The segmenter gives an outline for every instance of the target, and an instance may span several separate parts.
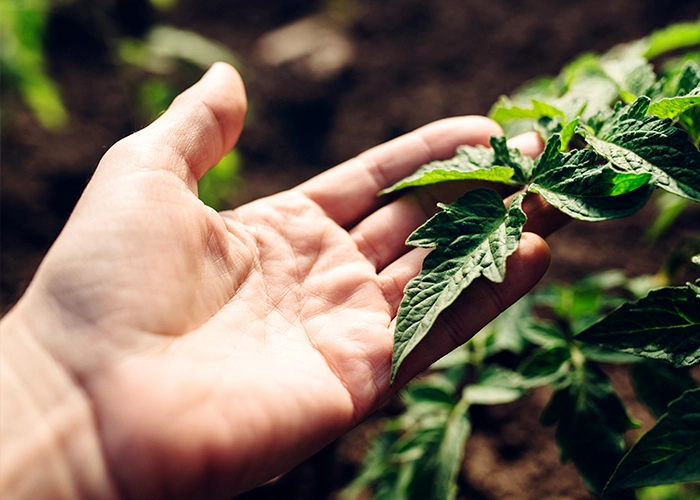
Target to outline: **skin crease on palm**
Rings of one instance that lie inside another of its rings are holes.
[[[70,218],[20,302],[3,318],[0,367],[2,454],[0,461],[0,491],[12,498],[137,497],[226,498],[279,475],[352,428],[431,363],[465,341],[541,279],[550,257],[542,237],[564,224],[565,218],[534,195],[527,198],[524,207],[530,218],[520,248],[509,260],[507,282],[497,285],[478,279],[438,321],[429,335],[406,360],[393,387],[389,385],[393,325],[404,285],[418,273],[426,250],[406,248],[406,237],[435,212],[437,201],[449,202],[473,184],[416,190],[398,196],[378,198],[375,194],[431,160],[451,157],[459,144],[488,144],[489,136],[502,134],[497,125],[484,117],[460,117],[441,120],[373,149],[292,189],[219,214],[197,199],[197,180],[235,145],[242,129],[247,104],[241,79],[232,67],[218,63],[149,127],[117,143],[105,155]],[[512,139],[510,143],[533,156],[543,147],[534,134]]]

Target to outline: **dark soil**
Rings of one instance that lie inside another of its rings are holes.
[[[8,310],[26,287],[47,249],[57,236],[106,148],[145,123],[133,107],[132,73],[113,63],[106,34],[140,36],[156,22],[193,30],[227,46],[240,55],[251,104],[251,119],[238,147],[243,159],[243,184],[230,204],[235,205],[284,189],[373,146],[441,117],[466,114],[485,114],[500,95],[509,93],[533,77],[556,74],[565,63],[585,51],[603,52],[618,43],[638,38],[673,21],[697,18],[700,4],[689,0],[580,0],[576,2],[492,0],[389,0],[374,2],[285,0],[257,2],[239,0],[179,1],[174,11],[157,14],[145,0],[110,1],[109,26],[97,24],[82,1],[58,7],[50,19],[47,45],[51,74],[58,83],[71,116],[70,128],[60,135],[44,131],[11,91],[3,87],[1,215],[2,219],[1,312]],[[559,464],[551,430],[540,427],[536,421],[548,395],[542,391],[523,401],[485,411],[468,444],[461,482],[463,499],[590,499],[572,466]],[[547,279],[574,279],[601,269],[620,268],[631,274],[656,272],[673,243],[638,249],[654,210],[651,206],[631,220],[591,225],[573,223],[551,238],[554,260]],[[320,82],[289,67],[265,68],[254,51],[255,43],[268,30],[330,7],[344,15],[345,31],[355,48],[355,61],[335,78]],[[378,424],[374,418],[275,482],[250,493],[243,498],[330,498],[349,480]],[[680,241],[691,229],[698,230],[698,211],[688,212],[676,226],[669,241]],[[185,74],[182,85],[193,81]]]

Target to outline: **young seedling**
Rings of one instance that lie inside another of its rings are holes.
[[[491,148],[462,146],[453,159],[429,163],[384,192],[454,180],[475,179],[508,184],[521,190],[507,209],[496,191],[481,188],[468,192],[452,204],[439,206],[442,210],[408,237],[407,244],[434,249],[424,261],[421,273],[407,285],[397,318],[391,376],[392,382],[403,361],[426,335],[439,315],[479,276],[500,283],[505,277],[506,260],[517,248],[526,217],[521,209],[522,199],[530,193],[538,193],[549,203],[572,218],[593,222],[629,216],[644,206],[656,187],[695,203],[700,202],[700,153],[694,143],[700,135],[700,65],[690,60],[667,79],[658,79],[643,54],[654,51],[653,37],[600,58],[596,67],[588,57],[585,69],[571,69],[563,74],[570,80],[562,93],[549,98],[549,102],[533,99],[531,108],[516,107],[505,98],[491,113],[506,123],[517,120],[533,120],[547,140],[543,153],[534,161],[506,145],[506,138],[492,137]],[[603,108],[599,94],[583,102],[580,92],[581,81],[595,89],[597,80],[616,87],[618,100],[612,108]],[[570,148],[575,136],[580,147]]]
[[[406,414],[389,420],[362,473],[346,492],[351,498],[369,486],[377,498],[456,498],[458,472],[464,444],[470,433],[469,409],[475,405],[513,401],[535,386],[550,385],[555,391],[541,418],[543,425],[557,425],[556,438],[563,462],[572,459],[588,488],[600,498],[635,499],[634,487],[700,481],[700,389],[688,370],[700,363],[700,281],[636,294],[639,286],[615,272],[566,287],[550,287],[522,300],[460,350],[461,364],[443,360],[408,390]],[[543,153],[534,160],[507,146],[505,137],[492,137],[491,148],[461,146],[453,159],[429,163],[385,192],[455,180],[471,179],[507,184],[517,192],[507,208],[496,191],[480,188],[468,192],[417,229],[406,243],[431,249],[420,274],[407,285],[397,318],[391,377],[392,381],[408,355],[428,333],[438,316],[478,277],[503,282],[508,258],[517,248],[526,217],[521,208],[524,197],[535,193],[572,218],[593,222],[629,216],[645,205],[658,187],[680,203],[672,203],[674,215],[661,215],[665,226],[683,209],[700,201],[700,22],[674,25],[637,42],[618,47],[603,56],[585,55],[566,67],[557,78],[536,81],[510,98],[502,97],[490,113],[510,137],[526,130],[537,130],[546,141]],[[630,417],[598,362],[631,364],[630,374],[639,397],[660,420],[626,453],[623,438],[627,430],[638,426]],[[634,291],[637,301],[624,303],[607,295],[615,287]],[[519,360],[517,370],[493,363],[504,350]],[[531,307],[548,307],[555,322],[539,320]],[[693,261],[700,269],[700,255],[691,255]],[[601,315],[619,305],[608,317]]]

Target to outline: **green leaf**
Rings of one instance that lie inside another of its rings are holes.
[[[437,464],[434,484],[431,490],[434,495],[417,498],[433,498],[437,500],[450,500],[457,497],[457,479],[462,461],[466,441],[471,431],[471,424],[467,415],[468,399],[455,407],[446,426],[445,433],[437,455]]]
[[[653,59],[665,53],[685,47],[691,47],[700,45],[700,20],[694,22],[680,23],[674,24],[654,32],[648,39],[644,55],[648,59]]]
[[[46,27],[53,7],[51,2],[32,2],[8,1],[0,2],[0,44],[3,48],[0,54],[0,63],[3,75],[3,86],[8,84],[16,89],[43,127],[52,132],[62,132],[68,124],[69,117],[61,96],[61,90],[47,72],[47,59],[44,46]]]
[[[557,324],[534,320],[527,321],[527,326],[523,328],[523,336],[530,342],[536,345],[549,348],[553,346],[563,346],[567,345],[568,341],[566,334]]]
[[[632,365],[630,373],[632,383],[637,393],[646,406],[658,417],[666,413],[669,403],[681,396],[686,390],[695,389],[697,385],[688,368],[678,369],[664,362],[643,360]]]
[[[443,371],[431,373],[414,381],[409,385],[405,394],[406,401],[408,405],[422,401],[443,404],[453,405],[456,393],[463,380],[466,366],[453,366]]]
[[[496,191],[480,188],[467,193],[450,205],[440,205],[443,211],[437,214],[416,230],[407,240],[408,244],[424,247],[437,247],[425,258],[421,273],[408,283],[397,315],[392,362],[392,382],[402,362],[426,335],[441,312],[448,307],[471,282],[481,275],[494,282],[502,282],[505,276],[506,260],[517,248],[526,217],[521,208],[523,195],[517,196],[507,210]]]
[[[429,467],[427,463],[438,450],[444,435],[446,416],[439,416],[436,424],[426,428],[418,428],[402,436],[391,451],[391,460],[397,463],[398,472],[390,483],[390,494],[385,498],[402,498],[409,499],[420,498],[415,495],[417,487],[420,488],[426,482],[432,486],[429,475],[434,472],[434,467]]]
[[[655,198],[655,203],[658,213],[652,224],[647,230],[646,239],[649,242],[654,242],[671,227],[674,223],[692,202],[688,199],[679,197],[674,194],[667,192],[661,192],[659,196]]]
[[[645,115],[649,105],[649,98],[641,97],[633,103],[624,107],[618,107],[597,132],[588,126],[579,128],[588,144],[600,155],[606,158],[621,171],[652,174],[652,182],[661,188],[685,198],[700,202],[700,153],[693,145],[685,132],[672,126],[670,120]]]
[[[448,181],[463,180],[479,180],[508,183],[514,172],[513,168],[509,165],[501,166],[497,163],[493,150],[480,146],[462,146],[458,148],[456,156],[448,160],[431,162],[421,167],[414,173],[388,188],[382,190],[379,194],[385,194],[409,187],[427,185]]]
[[[422,442],[430,439],[430,433],[434,431],[441,432],[448,415],[454,404],[435,401],[410,399],[406,403],[406,409],[403,413],[392,419],[386,420],[385,429],[390,432],[398,432],[402,434],[391,454],[401,456],[403,461],[413,460],[420,455],[420,451],[413,450]]]
[[[428,185],[447,181],[466,180],[479,180],[509,184],[512,180],[523,185],[529,177],[533,167],[533,160],[525,156],[516,148],[508,148],[505,137],[492,137],[490,141],[492,149],[481,146],[460,146],[457,150],[457,154],[451,159],[431,162],[421,167],[414,173],[379,193],[384,194],[410,187]]]
[[[560,133],[561,138],[561,142],[560,151],[566,151],[571,140],[575,134],[579,124],[580,119],[576,118],[565,125]]]
[[[564,84],[566,90],[559,100],[561,108],[569,110],[578,109],[573,115],[567,112],[567,116],[572,117],[578,116],[586,120],[599,113],[609,111],[611,103],[620,96],[618,86],[603,69],[600,56],[593,54],[584,54],[563,69],[559,78]]]
[[[641,95],[647,95],[656,82],[656,76],[652,66],[643,55],[644,42],[634,42],[616,47],[601,57],[601,66],[606,75],[618,86],[620,94],[627,103],[631,102]]]
[[[576,106],[581,107],[583,102],[583,108],[579,114],[583,120],[587,120],[599,113],[609,111],[612,102],[618,98],[619,92],[617,85],[604,75],[600,74],[587,76],[575,82],[561,99],[571,102],[570,107]]]
[[[465,396],[472,404],[485,405],[493,405],[504,404],[512,402],[522,398],[526,393],[522,390],[505,387],[478,385],[470,385],[465,388]]]
[[[626,430],[636,426],[629,418],[620,400],[613,391],[609,380],[600,369],[590,366],[583,366],[570,374],[569,384],[555,392],[549,404],[542,414],[541,420],[544,425],[552,425],[557,423],[556,440],[559,447],[562,462],[573,461],[587,485],[594,493],[599,494],[623,455],[623,437]]]
[[[570,367],[571,353],[568,347],[564,346],[553,346],[548,349],[535,352],[532,356],[524,361],[518,370],[519,374],[523,377],[525,384],[528,388],[552,384],[559,380],[569,371]]]
[[[507,309],[493,320],[466,344],[471,345],[483,341],[485,352],[485,357],[507,351],[517,355],[521,354],[527,345],[523,331],[532,317],[530,296],[526,295]]]
[[[686,111],[697,106],[700,106],[700,92],[693,93],[695,94],[667,98],[663,98],[650,104],[648,112],[651,115],[664,118],[674,119]]]
[[[681,126],[689,135],[694,145],[700,149],[700,106],[696,106],[684,112],[678,117],[678,121]]]
[[[243,71],[243,66],[238,56],[225,46],[209,39],[193,31],[184,30],[167,25],[156,25],[148,33],[144,42],[127,39],[121,42],[117,48],[120,58],[125,62],[138,66],[155,73],[167,73],[173,71],[173,62],[178,59],[190,63],[203,69],[208,69],[215,61],[224,61],[236,67],[239,71]]]
[[[680,71],[674,95],[679,96],[690,94],[700,85],[700,66],[692,60],[686,62]]]
[[[382,432],[374,442],[367,455],[360,473],[349,485],[344,488],[340,494],[340,500],[354,500],[362,498],[364,491],[374,483],[386,477],[390,474],[389,457],[389,450],[397,437],[392,433]]]
[[[551,77],[541,77],[526,82],[514,92],[513,92],[508,100],[517,105],[522,107],[529,106],[533,99],[541,101],[548,101],[557,98],[561,93],[560,85],[558,81]]]
[[[430,366],[429,370],[446,370],[459,367],[462,367],[470,362],[472,358],[472,354],[465,344],[463,344],[447,354],[438,360]]]
[[[586,360],[609,364],[630,364],[639,362],[639,358],[631,354],[607,349],[603,347],[591,344],[580,344],[579,349]]]
[[[602,68],[600,64],[600,56],[593,53],[584,53],[579,56],[569,63],[562,69],[558,78],[563,82],[564,87],[568,90],[579,81],[592,77],[597,77],[603,74]]]
[[[694,365],[700,363],[700,298],[691,285],[683,287],[666,287],[651,291],[647,296],[635,302],[626,303],[598,322],[576,336],[577,340],[602,345],[608,348],[648,358],[669,361],[678,367]]]
[[[513,169],[513,179],[516,183],[525,184],[530,178],[534,166],[534,162],[530,157],[524,156],[517,148],[508,148],[506,137],[492,137],[490,143],[494,153],[494,165],[501,165]]]
[[[407,419],[405,415],[389,420],[386,425],[384,435],[393,436],[388,445],[378,446],[370,455],[361,474],[363,481],[358,485],[353,485],[351,492],[361,492],[366,486],[373,485],[374,494],[372,498],[431,500],[442,500],[455,498],[457,491],[457,477],[462,460],[465,443],[472,427],[468,417],[469,401],[463,397],[455,404],[451,405],[422,403],[417,405],[413,403],[408,404],[406,413],[414,417]]]
[[[467,400],[470,404],[489,405],[506,404],[517,400],[525,396],[523,381],[522,377],[517,373],[497,365],[491,365],[486,367],[478,383],[466,386],[463,391],[463,398]]]
[[[700,389],[688,390],[678,399],[671,403],[666,414],[660,418],[656,425],[640,438],[618,466],[605,489],[606,493],[636,487],[694,481],[700,480]]]
[[[614,270],[594,274],[568,285],[552,283],[535,292],[536,303],[551,309],[555,316],[567,324],[569,332],[579,332],[601,317],[603,310],[609,310],[620,305],[621,300],[609,293],[612,289],[627,286],[628,280],[620,270]]]
[[[638,500],[697,500],[700,495],[700,485],[688,483],[686,484],[679,484],[652,486],[641,488],[634,491]]]
[[[509,98],[502,96],[495,107],[493,107],[489,114],[490,118],[500,123],[506,123],[513,120],[525,119],[536,120],[542,117],[557,117],[566,118],[565,113],[561,110],[552,105],[537,99],[531,99],[529,107],[525,107],[514,104]]]
[[[220,210],[231,204],[232,198],[238,191],[242,183],[241,164],[242,163],[240,154],[234,149],[221,158],[220,162],[205,173],[198,183],[198,194],[200,199],[207,205],[217,210]]]
[[[648,184],[651,174],[622,173],[615,170],[608,165],[596,165],[596,153],[589,150],[578,150],[567,153],[560,152],[560,140],[558,135],[554,135],[548,142],[534,169],[530,190],[539,193],[548,202],[566,214],[581,220],[597,221],[628,216],[640,209],[651,195],[652,189]]]
[[[700,65],[691,60],[686,62],[681,69],[674,96],[696,96],[700,94]],[[696,106],[681,113],[678,118],[679,123],[688,133],[696,147],[700,147],[700,107]]]
[[[411,385],[407,391],[406,396],[412,402],[417,402],[421,401],[433,403],[452,404],[453,392],[445,391],[443,388],[432,385],[414,384],[416,385]]]
[[[542,117],[535,122],[533,126],[534,131],[546,142],[552,135],[561,133],[562,127],[558,119],[547,117]],[[562,146],[562,151],[566,150]]]

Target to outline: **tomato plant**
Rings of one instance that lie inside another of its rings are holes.
[[[639,286],[618,273],[596,276],[577,284],[531,294],[408,389],[405,414],[390,420],[369,456],[363,472],[346,492],[350,497],[370,486],[376,498],[455,498],[462,451],[470,430],[469,409],[472,405],[510,402],[539,385],[553,386],[553,395],[541,418],[543,425],[557,425],[556,438],[562,461],[572,460],[590,491],[604,498],[635,498],[634,487],[700,481],[700,390],[688,370],[700,362],[700,281],[639,292]],[[558,77],[530,83],[510,98],[502,97],[489,113],[509,135],[536,129],[546,142],[543,153],[534,160],[507,146],[506,137],[492,137],[491,148],[463,146],[452,159],[430,163],[383,192],[448,181],[470,179],[507,184],[517,192],[508,207],[496,191],[484,188],[471,190],[436,214],[409,237],[406,244],[433,249],[424,261],[421,273],[408,284],[397,316],[391,381],[408,355],[428,333],[438,316],[478,277],[503,282],[509,256],[517,249],[526,217],[521,207],[524,198],[535,192],[559,210],[576,219],[593,222],[629,216],[644,206],[657,188],[683,203],[674,205],[675,213],[700,200],[700,21],[671,26],[644,39],[617,47],[602,56],[584,55],[566,67]],[[627,430],[636,427],[598,362],[629,363],[639,397],[660,419],[627,451],[623,439]],[[515,370],[487,360],[506,349],[521,359]],[[537,318],[532,307],[549,307],[549,321]],[[699,246],[687,258],[700,267]]]

